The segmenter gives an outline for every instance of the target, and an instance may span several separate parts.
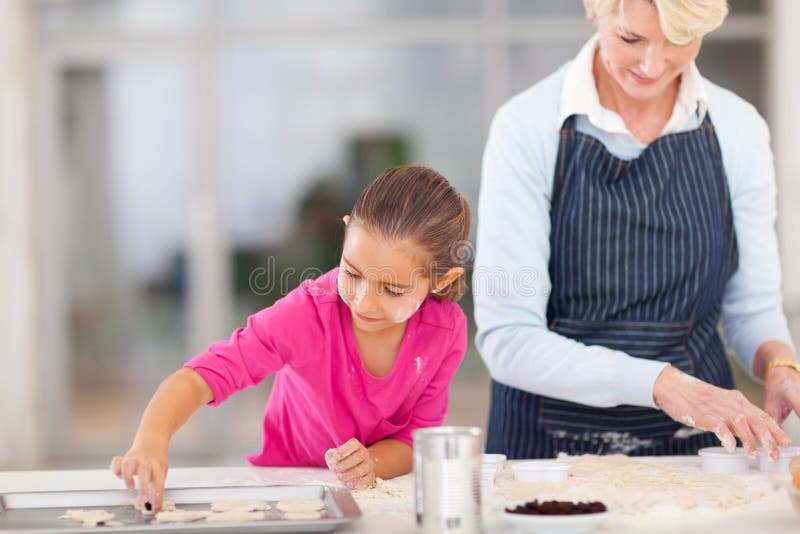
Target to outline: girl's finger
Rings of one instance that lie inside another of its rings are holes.
[[[340,473],[345,472],[362,463],[367,459],[367,450],[362,447],[345,458],[338,461],[335,468],[335,471]]]
[[[340,461],[346,458],[354,453],[363,447],[361,443],[355,438],[352,438],[340,446],[337,450]]]
[[[116,456],[111,460],[110,468],[116,476],[121,478],[122,474],[121,469],[122,456]]]
[[[154,504],[151,500],[150,493],[151,469],[149,465],[145,463],[140,463],[138,471],[138,479],[139,485],[138,498],[141,503],[150,502]]]
[[[363,462],[346,471],[342,473],[340,479],[345,482],[349,482],[357,480],[363,477],[368,474],[372,470],[367,462]]]
[[[358,479],[351,482],[352,489],[366,489],[374,487],[375,483],[375,479],[374,472],[370,471]]]
[[[122,460],[122,477],[125,481],[127,488],[132,490],[135,489],[134,475],[138,468],[138,460],[131,458]]]
[[[327,450],[324,457],[327,466],[330,470],[334,470],[338,462],[339,458],[339,454],[337,449],[332,449]]]
[[[152,485],[154,490],[153,501],[154,510],[160,511],[163,504],[163,500],[165,484],[166,471],[155,467],[152,471]]]

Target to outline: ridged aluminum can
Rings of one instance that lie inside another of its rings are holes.
[[[473,534],[482,532],[481,490],[480,486],[481,468],[482,431],[476,427],[445,427],[420,428],[413,433],[414,453],[416,526],[417,533],[430,534]]]

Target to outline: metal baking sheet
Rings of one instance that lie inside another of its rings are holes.
[[[189,510],[209,510],[211,502],[227,500],[266,500],[273,508],[267,512],[266,520],[229,523],[157,523],[154,517],[141,514],[132,506],[133,492],[129,490],[108,490],[8,493],[0,495],[0,532],[15,532],[29,534],[49,534],[83,532],[97,530],[101,532],[150,533],[234,533],[239,534],[293,532],[329,532],[360,517],[362,513],[347,489],[319,485],[278,485],[255,487],[174,488],[165,490],[165,500],[175,502],[178,508]],[[320,499],[327,505],[320,520],[285,520],[275,507],[278,501],[286,499]],[[67,509],[103,509],[115,515],[114,520],[123,522],[125,526],[117,527],[100,526],[89,528],[78,522],[60,519]]]

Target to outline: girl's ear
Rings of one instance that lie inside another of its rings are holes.
[[[461,267],[452,267],[449,271],[439,278],[439,280],[436,286],[432,291],[434,294],[442,293],[447,287],[464,274],[464,269]]]
[[[350,215],[345,215],[342,217],[343,223],[344,221],[345,226],[349,225],[351,219]]]

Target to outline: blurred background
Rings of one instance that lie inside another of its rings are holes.
[[[496,108],[570,59],[593,32],[577,0],[0,0],[0,336],[1,468],[102,467],[129,446],[145,403],[163,377],[300,282],[337,264],[342,234],[340,220],[364,185],[387,166],[416,161],[440,170],[475,204],[479,191],[480,163],[489,121]],[[778,176],[785,307],[796,339],[800,339],[800,246],[792,231],[798,226],[800,107],[796,102],[799,7],[795,0],[732,0],[729,21],[706,39],[698,61],[702,74],[752,102],[771,124]],[[260,450],[262,412],[271,380],[215,409],[203,409],[175,436],[170,465],[244,464],[243,454]],[[449,423],[486,426],[489,378],[471,340],[468,355],[452,386]],[[740,385],[759,403],[759,387],[737,370]],[[474,332],[470,295],[461,301]]]

